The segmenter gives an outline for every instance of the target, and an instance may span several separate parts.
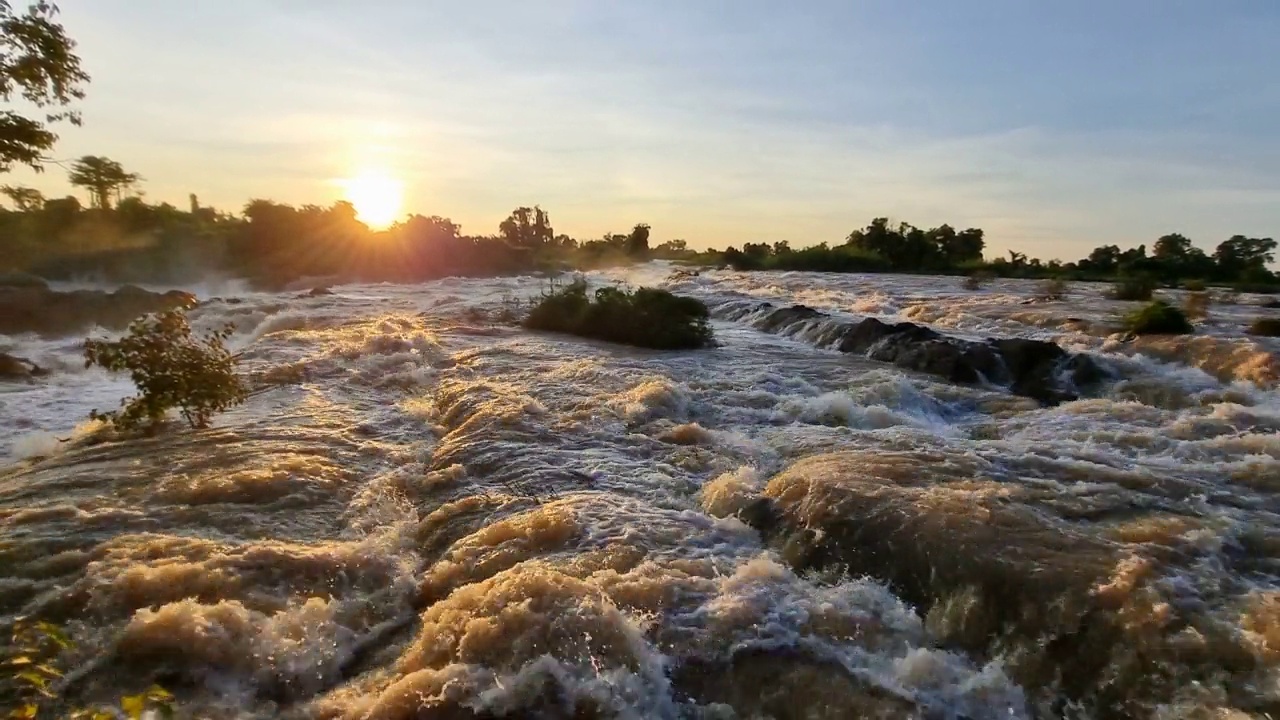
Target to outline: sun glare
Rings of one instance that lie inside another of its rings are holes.
[[[342,181],[345,192],[346,199],[352,203],[360,220],[375,229],[385,228],[393,223],[399,218],[403,202],[403,183],[385,173],[368,171]]]

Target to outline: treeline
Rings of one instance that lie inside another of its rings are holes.
[[[414,215],[383,230],[372,230],[358,220],[354,207],[343,201],[326,208],[306,205],[300,208],[257,199],[245,207],[243,224],[227,239],[226,268],[233,273],[274,284],[309,276],[336,276],[359,280],[409,282],[452,276],[484,276],[574,267],[585,268],[641,262],[655,256],[678,256],[686,245],[680,240],[649,248],[650,226],[638,223],[628,234],[609,234],[601,239],[582,242],[554,230],[549,214],[540,207],[518,207],[500,223],[495,235],[466,235],[458,224],[445,217]]]
[[[627,233],[610,233],[601,238],[581,241],[555,231],[549,214],[540,207],[518,207],[489,235],[471,235],[447,217],[414,215],[385,229],[375,231],[359,220],[350,202],[296,207],[267,200],[252,200],[238,216],[201,206],[194,194],[185,210],[166,203],[153,204],[136,195],[124,195],[141,180],[106,158],[83,158],[72,166],[71,182],[88,190],[89,208],[74,197],[48,199],[31,187],[1,187],[11,206],[0,210],[0,270],[29,272],[53,279],[93,278],[129,282],[185,282],[217,272],[251,279],[272,288],[306,277],[335,277],[347,280],[410,282],[450,276],[494,275],[565,268],[590,268],[646,261],[653,258],[675,259],[693,256],[683,239],[650,246],[650,226],[640,223]]]
[[[982,230],[973,228],[957,231],[947,224],[926,231],[903,222],[893,229],[886,218],[878,218],[865,228],[851,232],[844,244],[832,247],[825,243],[801,249],[792,249],[788,242],[745,244],[741,250],[731,246],[723,254],[724,262],[739,270],[801,270],[839,272],[939,272],[977,266],[983,262],[984,236]]]
[[[375,231],[360,221],[352,204],[291,206],[267,200],[253,200],[237,216],[203,206],[193,194],[186,209],[147,202],[135,192],[141,178],[107,158],[85,157],[73,163],[68,178],[88,193],[88,208],[75,197],[48,199],[32,188],[4,186],[10,207],[0,210],[0,270],[23,270],[53,279],[93,278],[125,282],[186,282],[215,273],[251,278],[266,287],[278,287],[305,277],[331,277],[349,281],[412,282],[450,276],[480,276],[575,268],[586,269],[660,259],[729,266],[741,270],[795,270],[837,272],[895,272],[1108,281],[1132,276],[1170,285],[1190,281],[1233,285],[1242,290],[1277,290],[1280,280],[1268,267],[1277,248],[1276,240],[1235,235],[1207,254],[1180,233],[1158,238],[1149,251],[1145,245],[1125,250],[1109,244],[1074,262],[1042,261],[1017,252],[985,260],[985,236],[981,228],[956,229],[946,224],[928,230],[879,218],[849,234],[842,244],[792,248],[788,242],[750,243],[722,251],[695,252],[681,239],[652,245],[650,225],[638,223],[628,233],[609,233],[599,239],[579,240],[555,231],[549,214],[540,207],[517,207],[491,234],[471,235],[447,217],[414,215],[385,229]]]
[[[1106,281],[1137,276],[1170,285],[1191,281],[1209,282],[1233,285],[1242,290],[1280,291],[1280,278],[1268,268],[1278,245],[1274,239],[1235,235],[1219,244],[1211,255],[1206,253],[1181,234],[1164,235],[1155,242],[1149,254],[1145,244],[1125,251],[1113,244],[1096,248],[1086,257],[1076,262],[1044,261],[1011,250],[1006,257],[984,260],[985,243],[983,230],[975,228],[958,231],[946,224],[926,231],[904,222],[892,228],[886,218],[876,218],[865,228],[853,231],[842,245],[831,246],[825,243],[802,249],[792,249],[787,242],[743,244],[742,248],[731,247],[719,254],[724,264],[739,270],[794,270],[832,272],[892,272],[934,274],[986,274],[1004,277]]]

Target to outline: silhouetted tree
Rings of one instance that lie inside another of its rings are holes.
[[[66,109],[73,101],[84,98],[82,87],[90,78],[81,68],[79,58],[75,53],[76,44],[66,34],[62,25],[56,22],[57,6],[45,0],[31,3],[24,12],[15,13],[9,0],[0,0],[0,96],[7,106],[17,98],[34,107],[49,109],[40,120],[7,109],[0,112],[0,172],[8,171],[16,162],[40,171],[44,153],[52,148],[59,137],[48,128],[61,120],[80,125],[80,113]]]
[[[1234,235],[1216,248],[1213,257],[1221,274],[1227,278],[1244,279],[1248,276],[1271,276],[1265,265],[1274,262],[1274,253],[1278,244],[1273,238],[1251,238],[1241,235]]]
[[[649,248],[650,226],[642,223],[634,226],[632,232],[627,236],[626,243],[626,252],[628,256],[637,259],[643,259],[647,257],[649,252]]]
[[[539,250],[550,244],[555,236],[547,213],[538,206],[533,208],[519,207],[505,220],[499,225],[499,234],[510,246],[527,250]]]
[[[90,191],[93,207],[110,210],[112,197],[119,201],[122,190],[138,182],[141,178],[138,174],[126,172],[120,163],[101,156],[84,156],[73,162],[69,175],[69,180],[72,185],[86,188]]]

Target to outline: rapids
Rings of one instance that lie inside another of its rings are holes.
[[[546,286],[539,278],[449,279],[417,286],[341,286],[330,295],[236,293],[206,300],[190,316],[199,329],[233,321],[245,371],[296,378],[215,419],[215,428],[118,443],[86,443],[88,411],[112,407],[132,389],[126,381],[82,369],[78,338],[0,337],[0,348],[56,371],[40,383],[1,385],[0,556],[0,627],[25,614],[63,625],[75,641],[67,696],[102,701],[161,682],[190,717],[441,718],[979,718],[1248,717],[1280,710],[1280,414],[1275,340],[1242,335],[1260,307],[1218,304],[1196,338],[1125,341],[1108,326],[1127,305],[1102,299],[1100,285],[1076,284],[1066,302],[1030,302],[1035,283],[1001,281],[980,292],[962,290],[958,278],[714,272],[685,278],[661,263],[588,275],[591,282],[657,285],[707,301],[720,347],[694,352],[652,352],[521,330],[498,319]],[[744,300],[807,305],[839,318],[909,320],[961,338],[1033,337],[1090,355],[1110,373],[1089,396],[1050,407],[995,386],[959,385],[835,351],[811,323],[765,332],[740,317]]]

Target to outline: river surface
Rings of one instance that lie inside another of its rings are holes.
[[[1275,341],[1243,335],[1262,298],[1212,306],[1196,337],[1124,341],[1110,324],[1133,304],[1104,300],[1101,285],[1073,284],[1065,301],[1035,301],[1036,283],[1001,280],[980,291],[963,290],[957,278],[712,271],[686,278],[654,265],[589,274],[592,284],[646,284],[701,298],[711,307],[718,348],[687,352],[653,352],[519,329],[506,320],[548,285],[543,278],[451,279],[420,285],[341,286],[320,297],[207,288],[191,322],[201,329],[232,321],[244,371],[280,382],[199,432],[175,428],[150,439],[96,442],[88,411],[112,408],[132,390],[127,380],[82,369],[78,339],[0,338],[0,348],[55,370],[40,384],[0,386],[0,456],[0,626],[23,614],[64,625],[77,645],[61,662],[74,673],[65,693],[87,703],[160,683],[177,695],[181,717],[418,718],[1262,718],[1280,708],[1280,407]],[[1094,356],[1111,377],[1088,397],[1049,408],[996,387],[960,386],[814,345],[812,326],[761,332],[740,309],[758,301],[807,305],[838,317],[910,320],[961,337],[1039,337]]]

